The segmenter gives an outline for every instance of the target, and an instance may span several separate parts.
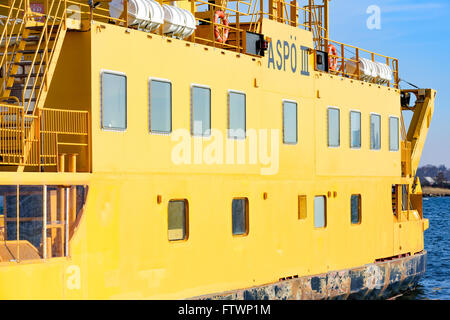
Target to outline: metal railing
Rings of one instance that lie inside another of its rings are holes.
[[[330,73],[356,79],[361,79],[359,63],[359,58],[364,57],[375,62],[380,62],[389,66],[393,73],[392,81],[379,83],[386,86],[398,88],[399,78],[397,59],[353,46],[344,44],[330,39],[328,34],[329,22],[327,2],[318,5],[319,0],[271,0],[267,1],[257,0],[225,0],[211,2],[207,0],[188,0],[190,8],[196,19],[197,30],[186,40],[228,50],[245,53],[244,42],[245,32],[261,32],[262,22],[264,18],[295,27],[301,28],[311,32],[313,36],[314,45],[316,50],[329,51],[329,45],[333,44],[337,50],[337,55],[330,54],[330,58],[338,60],[338,68],[329,71]],[[123,16],[119,19],[112,20],[107,9],[98,7],[91,12],[91,19],[100,19],[133,28],[128,24],[127,17]],[[215,11],[223,11],[229,22],[228,26],[213,20]],[[215,31],[222,35],[225,29],[228,29],[229,37],[226,43],[216,40]],[[88,6],[84,5],[80,13],[84,18],[88,13]],[[163,35],[162,26],[151,32]],[[160,5],[169,4],[173,2],[168,0],[159,0]],[[354,65],[353,70],[349,70],[348,65]],[[124,7],[127,8],[127,1],[124,0]],[[73,4],[78,1],[68,1]]]
[[[12,0],[10,5],[1,4],[0,8],[8,10],[8,16],[4,19],[0,42],[2,48],[0,64],[4,73],[2,76],[2,99],[18,99],[10,95],[18,76],[17,72],[22,59],[25,54],[32,56],[31,60],[22,68],[27,69],[23,82],[19,83],[22,87],[19,101],[25,108],[25,110],[34,112],[34,105],[39,103],[40,99],[48,88],[48,75],[54,53],[57,46],[57,42],[65,26],[67,1],[63,0],[52,0],[46,1],[45,9],[43,13],[32,12],[30,5],[30,0]],[[39,28],[32,45],[31,54],[24,50],[30,44],[26,41],[31,33],[32,26]]]
[[[41,115],[41,133],[69,134],[72,135],[87,135],[88,131],[88,111],[82,111],[59,109],[43,109]]]
[[[330,60],[337,59],[337,68],[330,68],[330,73],[344,77],[356,79],[361,79],[360,58],[365,58],[373,62],[379,62],[385,64],[391,68],[393,75],[392,81],[384,82],[378,84],[386,85],[389,87],[393,87],[398,88],[399,82],[398,63],[398,59],[391,57],[375,53],[371,51],[349,45],[334,40],[328,39],[325,39],[329,46],[333,46],[336,50],[336,55],[330,52],[329,55]],[[374,79],[369,82],[378,83]]]
[[[64,143],[59,141],[59,135],[82,136],[89,137],[89,112],[59,109],[42,109],[37,115],[29,115],[24,112],[24,108],[20,106],[0,105],[0,164],[7,165],[19,165],[36,167],[57,165],[58,149],[61,144],[87,147],[88,143]]]
[[[245,53],[244,43],[245,31],[261,32],[262,20],[266,18],[295,27],[299,27],[312,32],[316,50],[329,51],[329,45],[333,44],[337,50],[337,55],[330,53],[330,58],[338,60],[338,68],[329,71],[334,74],[357,79],[361,78],[359,63],[359,58],[366,56],[368,60],[377,61],[386,64],[392,69],[393,75],[392,81],[382,84],[398,88],[399,77],[398,72],[398,59],[379,54],[353,46],[329,39],[328,32],[328,14],[326,1],[322,4],[317,4],[318,0],[271,0],[267,1],[259,0],[226,0],[210,2],[206,0],[187,0],[190,4],[190,9],[196,18],[197,31],[186,40],[193,42],[200,43],[241,53]],[[99,1],[99,6],[91,7],[86,1],[76,0],[52,0],[50,5],[56,5],[59,11],[60,5],[65,13],[56,15],[51,13],[51,6],[47,10],[44,16],[46,25],[52,22],[52,28],[58,19],[49,18],[57,16],[85,20],[95,20],[119,25],[129,28],[139,28],[129,24],[128,17],[125,13],[128,9],[128,0],[123,0],[124,10],[119,18],[112,17],[109,12],[108,1]],[[228,26],[214,21],[214,11],[224,11],[226,17],[230,22]],[[229,34],[228,41],[224,43],[216,40],[215,31],[223,35],[225,28]],[[162,5],[186,0],[157,0]],[[19,3],[25,6],[30,0],[12,0],[13,3]],[[163,36],[163,27],[161,26],[152,32]],[[10,13],[17,18],[20,10]],[[4,37],[10,41],[12,37]],[[353,65],[352,69],[347,67]],[[41,68],[42,64],[36,67]]]
[[[1,53],[0,64],[3,73],[2,75],[1,94],[1,98],[8,97],[10,92],[7,88],[10,80],[9,74],[17,72],[17,66],[13,65],[16,50],[19,48],[19,40],[21,33],[22,35],[26,24],[26,19],[24,18],[24,14],[26,7],[26,0],[12,0],[11,5],[0,4],[0,9],[8,9],[8,15],[2,20],[3,28],[0,38]]]
[[[23,107],[8,105],[0,105],[0,163],[8,165],[13,165],[21,162],[23,155],[23,130],[24,126]]]

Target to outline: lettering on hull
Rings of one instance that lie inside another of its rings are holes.
[[[283,40],[276,40],[274,39],[268,43],[268,63],[267,65],[269,69],[292,73],[306,76],[310,76],[309,61],[309,55],[310,49],[304,46],[300,46],[291,42]]]

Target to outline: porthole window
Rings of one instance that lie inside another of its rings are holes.
[[[232,200],[232,235],[247,235],[249,231],[249,211],[248,198],[236,198]]]
[[[314,224],[315,228],[325,228],[326,226],[326,220],[327,210],[326,206],[327,204],[326,197],[324,196],[316,196],[314,200]]]
[[[351,224],[360,224],[361,222],[361,195],[353,195],[352,194],[350,203],[351,207]]]
[[[185,200],[170,200],[168,204],[168,237],[169,241],[186,240],[188,237],[188,201],[184,199]]]

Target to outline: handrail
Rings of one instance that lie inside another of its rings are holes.
[[[393,58],[388,56],[379,54],[354,46],[345,44],[341,42],[329,39],[330,38],[324,38],[325,41],[330,44],[336,45],[337,55],[329,54],[329,57],[337,59],[339,64],[335,70],[328,71],[333,74],[360,80],[360,59],[364,53],[368,60],[381,62],[387,65],[391,68],[394,78],[391,82],[382,81],[378,83],[374,80],[371,81],[380,85],[397,88],[399,87],[399,82],[398,59]],[[351,72],[346,68],[351,65],[355,68],[354,72]]]
[[[12,165],[39,166],[55,166],[57,163],[57,145],[58,135],[62,135],[83,136],[88,137],[89,133],[89,112],[63,109],[53,109],[43,108],[38,115],[29,115],[24,113],[24,107],[5,104],[0,104],[0,149],[0,164]],[[74,145],[87,147],[86,143],[79,143]]]
[[[43,107],[44,91],[48,90],[48,75],[57,49],[61,44],[59,40],[66,28],[67,6],[67,0],[49,0],[44,13],[35,13],[30,10],[29,0],[12,0],[7,18],[1,33],[0,44],[4,44],[4,52],[1,57],[1,65],[5,71],[5,76],[3,80],[5,90],[11,90],[17,70],[14,62],[20,62],[20,55],[16,59],[16,54],[24,54],[25,42],[21,38],[26,38],[34,26],[41,30],[35,35],[34,53],[27,66],[28,70],[23,82],[22,101],[6,92],[0,100],[16,100],[23,105],[15,105],[8,103],[0,103],[0,164],[13,165],[19,166],[19,171],[28,166],[36,167],[57,165],[58,157],[58,144],[64,144],[58,141],[58,135],[89,136],[89,111],[77,111],[62,109],[47,109]],[[87,147],[88,143],[72,143],[73,146],[82,147]],[[30,107],[33,99],[36,101],[35,106],[30,114]],[[12,41],[15,36],[14,47]]]
[[[62,109],[54,109],[46,108],[42,109],[41,120],[41,132],[44,133],[70,134],[75,135],[88,135],[88,122],[89,112],[87,111],[68,110]]]
[[[325,47],[330,41],[341,45],[341,42],[334,41],[327,37],[327,31],[322,21],[323,15],[321,11],[323,7],[322,5],[317,5],[312,1],[308,1],[309,5],[301,6],[301,0],[294,1],[282,0],[273,0],[273,3],[278,9],[271,8],[264,10],[265,3],[261,0],[228,0],[224,1],[220,4],[213,3],[206,0],[189,0],[192,4],[191,8],[196,12],[207,12],[205,11],[197,11],[207,6],[208,10],[223,10],[228,16],[236,19],[236,27],[229,26],[229,30],[236,33],[236,44],[225,44],[217,42],[214,37],[205,38],[204,36],[193,35],[189,40],[194,42],[198,41],[212,45],[214,47],[220,47],[244,53],[244,49],[239,42],[240,38],[238,34],[247,30],[251,30],[256,31],[261,22],[263,17],[275,20],[281,23],[304,28],[312,32],[314,40],[316,45],[316,49],[327,50]],[[78,0],[59,0],[64,3],[64,14],[67,14],[68,5],[71,12],[76,12],[84,18],[106,20],[121,24],[124,23],[127,28],[127,18],[114,18],[110,16],[108,8],[97,7],[93,9],[84,1]],[[223,25],[214,23],[210,21],[196,17],[196,21],[210,24],[212,28],[216,27],[223,28]],[[372,54],[371,51],[349,45],[345,45],[345,47],[359,50],[361,52]],[[374,54],[378,57],[382,57],[396,63],[399,61],[389,56],[379,54]],[[51,14],[46,14],[45,24],[48,25]],[[241,28],[241,23],[250,23],[249,28]],[[160,4],[172,2],[168,0],[157,0]],[[162,34],[161,28],[152,32]],[[127,7],[127,0],[124,0],[124,6]],[[244,10],[240,9],[238,5],[244,6]],[[396,73],[397,65],[393,68]],[[15,3],[20,0],[11,0]],[[229,2],[234,4],[228,7]],[[75,4],[78,9],[73,9]],[[51,0],[52,6],[55,0]],[[61,17],[57,13],[55,17]],[[302,15],[304,20],[301,20]]]
[[[61,29],[63,26],[65,14],[65,9],[59,16],[58,14],[61,4],[64,3],[64,10],[66,7],[66,0],[61,0],[52,0],[48,13],[51,13],[54,5],[56,1],[58,1],[58,5],[56,8],[56,12],[54,17],[47,13],[46,19],[43,26],[43,31],[36,46],[36,51],[33,58],[28,76],[26,79],[24,87],[27,88],[30,81],[33,68],[36,67],[36,60],[39,55],[39,51],[42,50],[47,60],[41,77],[35,77],[34,83],[30,92],[30,99],[26,105],[25,110],[29,111],[29,107],[31,102],[31,98],[35,92],[38,79],[41,79],[41,86],[36,97],[36,101],[38,101],[42,93],[42,85],[46,84],[46,78],[49,67],[49,62],[52,58],[54,53],[54,49],[56,45],[56,40],[59,37]],[[49,38],[52,35],[55,24],[58,19],[60,23],[58,25],[57,33],[51,49],[50,57],[48,56],[49,46]],[[40,75],[44,60],[41,57],[39,66],[35,72]],[[45,47],[42,49],[40,49],[44,35],[46,36]],[[22,96],[22,100],[25,101],[25,95],[28,91],[24,90]],[[50,31],[48,30],[50,18],[54,22],[51,24]],[[36,112],[34,107],[33,114]]]
[[[1,143],[0,148],[0,155],[4,164],[14,164],[21,161],[22,157],[21,144],[22,146],[23,131],[21,130],[23,119],[23,106],[17,106],[4,104],[0,104],[0,139]]]
[[[4,48],[0,62],[0,66],[2,66],[5,73],[5,76],[3,80],[3,93],[6,89],[6,85],[8,84],[9,79],[8,75],[14,58],[14,54],[10,54],[11,65],[8,66],[8,51],[10,46],[11,40],[14,34],[16,23],[13,24],[10,31],[8,36],[8,27],[10,24],[11,19],[11,15],[15,9],[16,13],[13,19],[15,22],[19,20],[18,18],[20,12],[25,12],[25,8],[21,9],[22,6],[25,5],[24,0],[20,0],[18,7],[11,7],[11,11],[10,9],[7,20],[5,21],[5,25],[3,29],[2,35],[0,39],[0,45],[5,40]],[[20,20],[19,31],[18,29],[17,34],[21,34],[25,25],[26,21],[25,15],[24,18]],[[17,38],[14,47],[14,53],[17,46]],[[13,0],[14,4],[17,0]]]
[[[342,43],[338,41],[329,39],[328,38],[324,38],[324,40],[331,41],[337,44],[346,46],[354,49],[359,49],[357,50],[372,54],[374,52],[364,49],[354,46]],[[375,53],[375,55],[385,58],[388,58],[393,60],[397,60],[395,58]]]

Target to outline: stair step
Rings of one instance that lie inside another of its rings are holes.
[[[27,42],[38,42],[40,39],[40,35],[36,37],[32,37],[24,38],[23,40]],[[53,41],[57,38],[53,37],[52,37],[49,40],[49,41]],[[45,38],[43,38],[42,41],[43,43],[45,40]]]
[[[42,31],[44,28],[44,26],[29,26],[25,28],[28,30],[35,31]],[[53,25],[53,29],[56,33],[56,31],[58,27],[60,25],[55,23],[54,27]],[[52,25],[52,23],[48,25],[47,24],[47,29],[51,29]]]
[[[5,99],[0,101],[2,104],[5,103],[11,104],[15,105],[13,104],[17,103],[17,100],[13,99]]]
[[[8,87],[5,89],[10,90],[22,90],[24,89],[24,85],[22,84],[16,84],[11,87]],[[34,86],[36,87],[31,86],[27,86],[26,89],[29,90],[33,89],[34,87],[36,90],[40,89],[40,86]]]
[[[18,75],[11,75],[11,77],[18,78],[26,78],[30,75],[26,74],[20,74]],[[39,77],[43,76],[43,73],[31,73],[30,76],[33,77]]]
[[[30,65],[34,62],[30,61],[23,61],[21,62],[17,62],[13,63],[14,65],[25,66]],[[36,60],[35,65],[40,65],[41,62]],[[42,65],[45,65],[46,63],[47,62],[42,62]]]
[[[39,50],[21,50],[17,51],[18,53],[27,54],[34,54],[38,51],[38,53],[44,53],[44,49],[39,49]],[[50,49],[46,50],[50,53],[52,50]]]

